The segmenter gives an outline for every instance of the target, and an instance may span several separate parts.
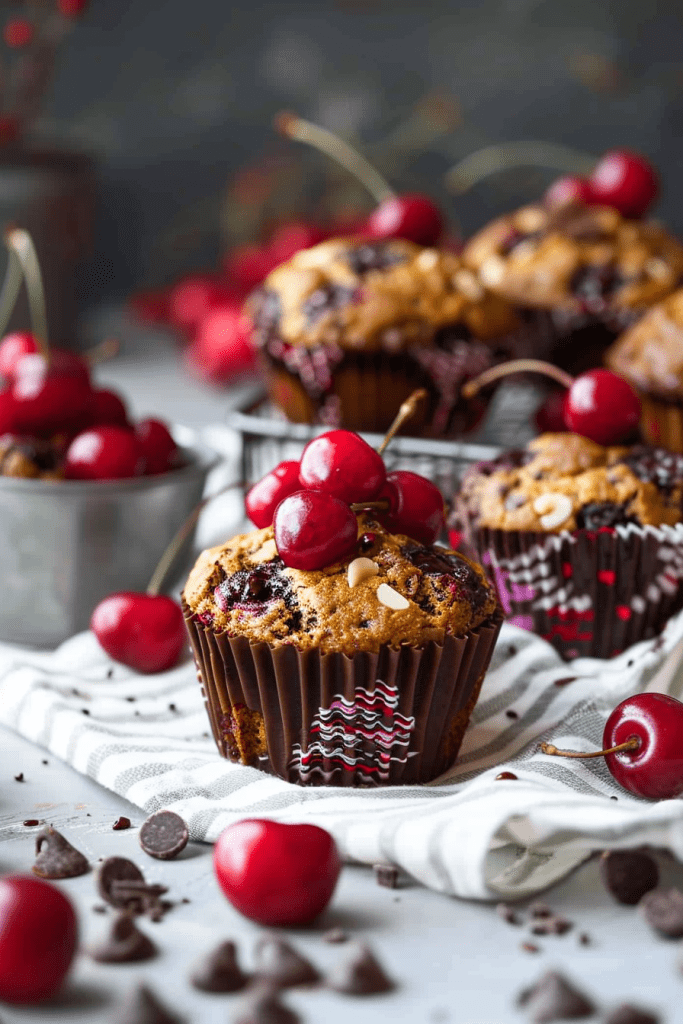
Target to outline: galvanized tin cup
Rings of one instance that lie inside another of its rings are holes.
[[[193,431],[177,427],[173,432],[188,461],[183,468],[159,475],[112,481],[45,481],[0,477],[0,641],[39,646],[55,646],[69,636],[88,627],[92,609],[105,596],[119,590],[145,590],[165,548],[202,497],[209,471],[217,464],[218,455],[199,441]],[[178,556],[178,575],[189,559],[193,533]]]

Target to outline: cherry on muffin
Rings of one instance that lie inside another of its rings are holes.
[[[627,149],[615,149],[607,152],[600,158],[587,178],[570,175],[559,178],[549,187],[544,196],[544,203],[551,208],[573,203],[605,205],[617,209],[624,217],[639,218],[643,216],[659,193],[659,180],[656,171],[645,157]]]

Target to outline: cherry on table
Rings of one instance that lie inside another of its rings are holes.
[[[444,228],[444,220],[440,211],[429,198],[418,193],[411,193],[402,195],[392,196],[382,201],[369,216],[367,222],[367,229],[370,236],[376,238],[401,238],[425,246],[435,245],[442,235]]]
[[[132,430],[116,425],[105,425],[90,427],[78,434],[72,441],[67,450],[64,467],[66,478],[74,480],[97,480],[120,479],[141,475],[145,469],[145,460],[141,444]]]
[[[389,498],[390,508],[387,513],[378,513],[379,518],[388,529],[395,533],[403,534],[426,545],[434,544],[444,527],[444,505],[442,493],[429,479],[410,471],[398,470],[387,474],[386,484],[379,496]]]
[[[301,490],[286,497],[276,508],[273,521],[274,538],[278,552],[286,566],[302,570],[317,570],[341,560],[354,551],[357,539],[357,519],[347,503],[321,491]]]
[[[302,487],[324,492],[349,503],[371,500],[378,494],[386,479],[386,470],[382,457],[356,433],[345,430],[332,430],[315,438],[306,445],[301,458],[299,478]]]
[[[564,398],[563,416],[568,429],[584,436],[602,445],[610,445],[626,439],[639,425],[641,413],[641,402],[634,390],[625,380],[605,369],[594,369],[579,375],[570,386]]]
[[[591,184],[587,179],[573,175],[567,175],[559,178],[551,184],[544,194],[543,199],[543,204],[551,210],[555,210],[567,205],[576,204],[590,204],[593,200],[593,194]]]
[[[639,742],[635,749],[604,755],[607,766],[617,782],[633,794],[653,800],[672,799],[683,795],[683,703],[668,695],[659,693],[640,693],[624,700],[614,709],[606,723],[603,736],[603,746],[607,749],[620,745],[635,737]]]
[[[228,383],[236,376],[253,369],[255,361],[255,351],[251,343],[251,324],[238,303],[226,300],[210,309],[199,322],[195,336],[185,352],[185,365],[191,373],[214,384],[222,385]]]
[[[182,610],[176,602],[167,596],[132,592],[117,592],[103,599],[95,608],[91,617],[90,627],[107,654],[115,660],[141,673],[155,673],[168,670],[176,664],[186,644],[186,635]]]
[[[18,1004],[33,1004],[50,998],[58,992],[73,960],[77,944],[77,920],[71,901],[55,886],[38,878],[19,875],[7,875],[0,879],[0,1000]]]
[[[296,461],[283,461],[249,489],[245,497],[245,506],[248,515],[256,527],[260,529],[270,526],[273,522],[275,510],[282,500],[300,489],[299,474],[300,463]]]
[[[137,423],[135,427],[135,435],[138,440],[144,456],[147,475],[153,475],[169,471],[178,465],[179,450],[176,443],[166,425],[158,419],[148,418]]]
[[[615,207],[624,217],[635,218],[642,217],[659,192],[659,184],[658,175],[648,160],[641,155],[627,149],[614,149],[605,153],[594,167],[589,179],[589,183],[593,202]]]
[[[284,927],[309,923],[322,912],[332,897],[341,868],[341,862],[332,836],[325,830],[310,824],[288,824],[258,819],[248,819],[229,826],[218,839],[214,849],[214,868],[220,887],[231,904],[245,916],[263,925]]]

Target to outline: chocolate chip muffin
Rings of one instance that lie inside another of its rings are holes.
[[[439,436],[459,433],[476,425],[483,412],[481,404],[462,401],[460,386],[500,359],[515,354],[514,340],[521,323],[511,304],[487,290],[453,252],[424,248],[404,240],[367,241],[341,237],[302,251],[273,272],[246,306],[254,321],[254,338],[273,403],[295,422],[319,422],[356,430],[383,432],[388,428],[400,404],[419,385],[428,389],[429,406],[410,427],[411,431]]]
[[[315,572],[287,568],[278,556],[271,527],[233,538],[229,543],[201,554],[183,591],[185,615],[216,743],[222,755],[301,784],[359,786],[423,782],[435,778],[453,763],[480,689],[502,620],[493,588],[481,567],[448,548],[426,547],[404,536],[390,534],[368,514],[359,517],[358,555]]]
[[[577,434],[545,434],[531,441],[526,449],[506,452],[494,461],[476,464],[466,473],[456,502],[455,525],[461,524],[482,561],[492,569],[504,609],[519,625],[537,632],[554,645],[566,659],[583,655],[608,658],[641,639],[657,635],[671,614],[683,606],[683,456],[645,445],[602,447]]]
[[[648,308],[672,292],[683,278],[683,246],[657,223],[625,219],[612,207],[570,205],[551,210],[541,205],[529,205],[492,222],[471,239],[463,254],[466,264],[476,271],[482,284],[504,298],[529,309],[530,331],[536,331],[538,355],[548,356],[572,373],[600,365],[605,348]]]

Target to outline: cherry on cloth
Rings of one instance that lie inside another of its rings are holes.
[[[626,439],[637,428],[641,414],[641,403],[634,389],[624,380],[606,369],[595,369],[582,374],[575,379],[567,391],[564,399],[563,416],[568,429],[602,445],[614,444]]]
[[[615,207],[624,217],[641,218],[659,193],[659,182],[657,173],[649,162],[643,156],[626,149],[615,149],[607,152],[602,156],[594,168],[589,178],[589,183],[593,202]]]
[[[323,434],[308,443],[302,454],[299,477],[301,485],[306,488],[324,492],[349,503],[371,500],[377,496],[386,478],[386,470],[382,457],[356,433],[345,430],[334,430]]]
[[[349,505],[334,497],[319,491],[301,490],[286,497],[277,507],[273,522],[275,543],[279,554],[286,566],[302,570],[317,570],[338,561],[354,552],[358,531],[357,520]]]
[[[439,489],[428,479],[411,471],[397,470],[387,475],[386,484],[379,497],[388,497],[390,504],[390,512],[377,514],[387,529],[395,533],[404,534],[426,545],[432,545],[439,536],[444,526],[444,506],[443,497]]]
[[[264,528],[272,525],[275,509],[284,498],[301,489],[301,485],[299,481],[299,471],[300,463],[296,461],[283,461],[265,476],[250,488],[245,497],[245,505],[248,516],[257,528]]]
[[[97,480],[120,479],[141,475],[145,469],[145,462],[142,446],[133,431],[118,425],[102,425],[87,429],[76,436],[67,449],[64,469],[66,478],[74,480]]]
[[[177,663],[186,643],[186,635],[182,611],[178,604],[167,596],[132,592],[120,592],[108,596],[97,605],[92,614],[90,625],[102,648],[115,660],[139,672],[146,673],[155,673],[168,670]]]
[[[612,775],[621,786],[635,795],[654,800],[673,799],[683,794],[683,703],[668,695],[659,693],[641,693],[630,697],[620,703],[609,716],[603,733],[603,744],[606,749],[625,743],[634,735],[641,741],[638,749],[605,755],[605,760]]]
[[[418,193],[387,197],[383,200],[369,216],[367,226],[369,236],[377,238],[401,238],[425,246],[431,246],[437,243],[444,230],[444,221],[441,212],[429,198]]]

